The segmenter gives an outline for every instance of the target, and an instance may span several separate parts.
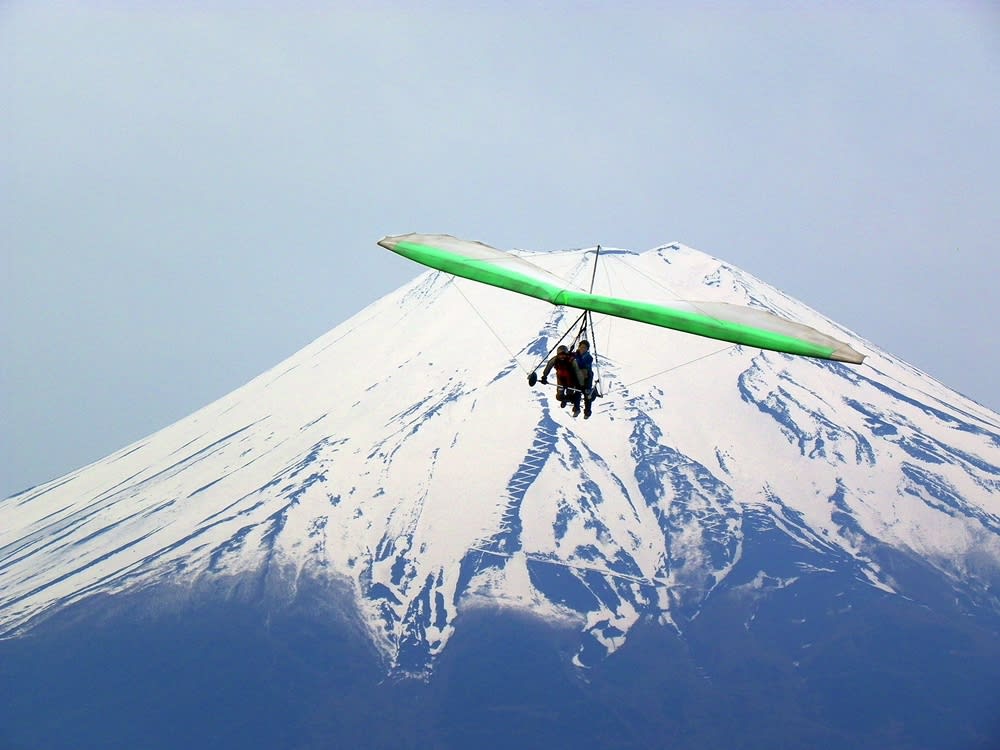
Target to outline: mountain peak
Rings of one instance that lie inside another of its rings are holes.
[[[391,670],[423,674],[447,645],[463,610],[487,605],[513,608],[574,624],[581,634],[575,662],[582,667],[622,646],[636,622],[651,618],[682,631],[718,587],[743,587],[750,596],[836,569],[885,592],[921,597],[886,564],[889,554],[919,561],[970,606],[1000,611],[994,588],[1000,576],[1000,418],[751,275],[676,242],[642,253],[602,249],[594,272],[595,249],[521,255],[572,284],[631,298],[736,303],[775,312],[853,342],[870,354],[862,367],[755,350],[612,318],[597,317],[592,335],[603,394],[587,422],[560,408],[550,388],[528,388],[525,375],[538,366],[577,315],[569,310],[435,272],[423,273],[247,384],[182,420],[89,466],[0,502],[0,631],[15,635],[62,607],[92,596],[165,586],[193,592],[266,579],[292,590],[303,575],[334,582],[351,592],[352,604]],[[763,563],[757,555],[763,539],[774,553]]]

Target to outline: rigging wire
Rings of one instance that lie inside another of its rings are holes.
[[[701,308],[698,302],[683,298],[675,289],[668,285],[661,282],[643,271],[639,268],[629,263],[622,259],[618,259],[621,264],[631,271],[646,279],[646,280],[668,293],[675,301],[682,302],[689,305],[706,317],[716,322],[720,323],[724,322],[715,315]]]
[[[596,248],[595,255],[594,264],[592,274],[588,292],[592,294],[596,277],[597,268],[601,250],[601,246],[599,243]]]
[[[631,382],[627,384],[621,385],[622,389],[626,389],[645,381],[671,372],[730,350],[736,348],[739,344],[731,344],[722,348],[672,366],[664,370]]]
[[[680,363],[653,374],[644,377],[626,384],[622,384],[619,388],[623,392],[639,383],[676,371],[687,366],[725,352],[738,347],[738,344],[731,344],[727,346],[689,360]],[[613,389],[608,389],[609,395]],[[606,410],[601,409],[602,412]],[[613,390],[619,390],[618,388]]]
[[[592,311],[584,309],[534,368],[532,372],[548,362],[552,354],[569,334],[576,330],[570,349],[574,352],[581,340],[588,340],[593,356],[593,375],[591,387],[597,389],[597,396],[604,395],[597,385],[600,381],[599,360],[597,350]],[[596,249],[595,259],[589,289],[592,294],[595,281],[601,247],[599,244]],[[533,386],[534,382],[529,375],[529,383]]]
[[[540,367],[548,362],[552,354],[567,336],[575,330],[577,326],[587,315],[588,311],[585,311],[580,314],[544,356],[541,360],[532,370],[536,370]],[[573,342],[574,349],[579,338],[579,332]],[[584,326],[587,324],[584,320]]]
[[[591,387],[594,388],[598,396],[602,396],[603,394],[599,385],[601,381],[600,374],[598,350],[596,339],[596,333],[594,328],[592,311],[587,310],[584,325],[585,327],[589,322],[590,332],[590,345],[593,352],[593,367]],[[593,292],[601,250],[601,246],[599,243],[596,248],[593,269],[588,293],[593,294]],[[586,329],[581,329],[581,335],[584,334]]]
[[[714,320],[719,320],[714,316],[701,309],[697,303],[689,300],[683,300],[677,290],[653,277],[634,265],[620,258],[615,258],[629,271],[637,274],[664,291],[676,300],[686,302],[703,314]],[[620,386],[624,390],[644,381],[675,371],[692,364],[736,348],[739,344],[730,344],[719,349],[672,366],[653,374]],[[607,265],[604,272],[607,273]]]
[[[595,387],[601,380],[598,366],[599,360],[597,350],[592,311],[584,310],[535,367],[530,371],[525,368],[515,354],[472,301],[468,297],[457,282],[457,277],[451,276],[451,282],[464,300],[508,354],[510,358],[522,372],[531,373],[547,362],[552,354],[563,340],[576,329],[576,333],[573,343],[573,349],[589,332],[591,348],[594,353],[594,381]],[[669,373],[735,348],[738,344],[731,344],[714,351],[680,363],[650,375],[620,386],[624,390],[644,381]],[[630,269],[677,297],[676,292],[633,266],[624,264]],[[589,292],[593,292],[601,246],[597,245]],[[604,395],[599,387],[599,395]]]
[[[669,285],[665,284],[654,277],[648,274],[641,269],[621,258],[615,259],[629,270],[637,274],[669,294],[673,299],[681,300],[681,295],[676,290]]]
[[[605,350],[604,361],[608,362],[612,361],[607,352],[612,350],[612,334],[617,328],[616,323],[617,319],[611,316],[604,316],[598,319],[601,327]],[[608,263],[607,253],[601,267],[605,289],[605,293],[611,295],[616,294],[611,272],[612,265]],[[600,359],[595,353],[595,371],[599,380],[600,378],[599,368]],[[610,392],[613,386],[609,385],[605,390],[603,386],[599,388],[598,395],[603,396],[605,391]],[[595,326],[591,315],[591,327],[592,333]],[[595,277],[596,275],[596,263],[595,265]]]
[[[524,372],[528,372],[505,342],[490,324],[486,318],[463,292],[460,285],[456,281],[456,277],[452,275],[451,282],[452,284],[469,306],[476,314],[491,333],[503,347],[509,355],[511,360]]]

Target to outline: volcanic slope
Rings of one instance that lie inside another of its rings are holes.
[[[173,592],[263,590],[293,593],[300,581],[320,578],[350,592],[350,605],[390,671],[424,675],[461,623],[459,613],[488,605],[526,611],[578,630],[577,665],[591,664],[623,646],[637,622],[659,622],[682,633],[719,586],[742,587],[751,593],[792,586],[802,577],[838,571],[881,591],[922,601],[926,590],[895,575],[902,559],[930,573],[965,609],[1000,614],[1000,417],[751,275],[691,248],[673,243],[647,252],[602,251],[593,291],[628,298],[734,302],[766,309],[844,339],[868,356],[860,367],[754,350],[613,318],[597,317],[593,331],[603,395],[587,422],[558,407],[551,386],[529,388],[525,377],[572,323],[577,312],[433,272],[420,275],[244,386],[178,422],[85,468],[0,501],[0,631],[8,636],[27,631],[53,613],[96,594],[116,595],[167,586]],[[586,288],[595,262],[593,249],[524,255],[553,273]],[[780,539],[784,562],[772,565],[746,552]]]

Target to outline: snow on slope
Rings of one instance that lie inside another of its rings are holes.
[[[528,388],[525,376],[575,318],[577,312],[430,272],[372,305],[252,382],[175,424],[88,467],[0,502],[0,631],[15,635],[49,612],[98,592],[115,593],[166,583],[186,588],[262,575],[292,588],[300,575],[347,581],[363,619],[392,668],[420,674],[449,640],[460,608],[500,604],[575,623],[585,635],[581,651],[613,652],[641,616],[653,616],[680,629],[739,560],[747,536],[761,517],[829,565],[849,566],[872,585],[893,592],[900,587],[877,562],[880,544],[920,558],[973,599],[1000,609],[990,585],[1000,571],[1000,418],[757,279],[691,248],[671,244],[646,253],[602,252],[594,291],[639,299],[719,300],[761,306],[846,339],[870,357],[861,367],[755,351],[611,318],[599,319],[594,334],[605,392],[591,420],[575,419],[553,401],[551,390]],[[593,251],[533,254],[532,261],[584,287],[590,282]]]

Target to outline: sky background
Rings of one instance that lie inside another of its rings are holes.
[[[386,233],[445,232],[506,248],[550,250],[602,245],[642,251],[677,240],[747,270],[993,410],[1000,408],[1000,294],[1000,13],[989,2],[757,3],[266,3],[54,3],[37,1],[0,3],[0,218],[3,266],[0,497],[55,478],[174,422],[253,378],[420,272],[420,268],[375,246]]]

